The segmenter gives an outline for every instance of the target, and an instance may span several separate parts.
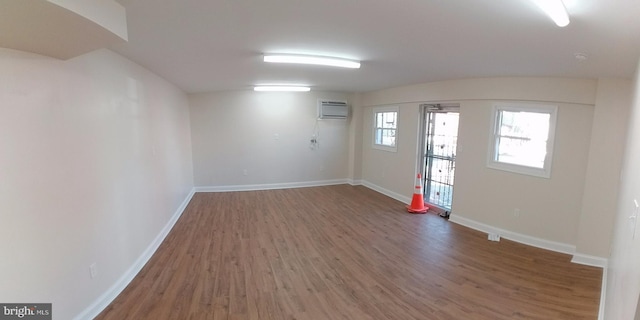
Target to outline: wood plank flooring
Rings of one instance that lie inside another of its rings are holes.
[[[219,193],[197,193],[169,235],[149,262],[119,297],[95,319],[125,319],[364,319],[597,319],[602,269],[570,263],[570,256],[531,247],[505,240],[489,242],[485,234],[449,222],[433,214],[419,215],[408,214],[401,203],[363,187],[341,185],[335,186],[280,190]]]

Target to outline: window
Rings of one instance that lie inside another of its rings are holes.
[[[373,148],[395,152],[397,151],[396,144],[397,131],[398,109],[397,107],[387,107],[383,108],[374,108],[374,131]]]
[[[501,104],[494,107],[488,166],[492,168],[541,177],[550,178],[550,173],[557,110],[557,106],[535,105]]]

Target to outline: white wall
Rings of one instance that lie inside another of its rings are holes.
[[[583,204],[588,205],[598,201],[592,198],[583,200],[584,189],[616,188],[615,163],[622,158],[616,146],[606,145],[607,155],[600,154],[597,149],[612,142],[598,137],[593,143],[591,139],[592,126],[596,126],[599,135],[610,126],[616,126],[626,107],[625,98],[615,96],[627,91],[628,81],[612,79],[605,80],[543,78],[488,78],[437,82],[371,92],[362,94],[363,118],[362,180],[396,195],[410,197],[413,189],[418,127],[419,107],[420,102],[455,102],[461,105],[455,189],[453,203],[453,218],[461,218],[547,242],[553,247],[570,252],[577,244],[585,253],[605,259],[609,245],[606,228],[611,226],[612,212],[600,212],[595,217],[592,208],[583,220]],[[492,105],[498,101],[515,101],[525,103],[556,104],[559,108],[554,156],[551,179],[538,178],[490,169],[486,167]],[[379,105],[400,105],[398,153],[392,153],[376,150],[371,147],[372,107]],[[615,139],[624,136],[624,128],[617,127],[603,134],[608,138]],[[606,157],[613,164],[605,170],[599,173],[597,165]],[[601,109],[594,119],[594,107],[597,103]],[[608,107],[614,108],[615,115],[605,114]],[[520,208],[520,217],[514,217],[513,211]],[[597,235],[601,227],[605,228],[604,236]],[[601,181],[600,174],[613,174]],[[585,180],[589,171],[589,181]]]
[[[615,164],[601,171],[602,162],[614,160],[620,146],[610,142],[624,135],[624,126],[606,129],[624,119],[627,81],[611,79],[592,80],[576,79],[510,78],[472,79],[431,83],[360,94],[222,92],[187,96],[174,86],[111,51],[101,50],[65,62],[20,52],[0,48],[0,220],[4,229],[0,234],[0,302],[53,302],[56,318],[71,319],[106,292],[143,253],[180,206],[194,184],[202,187],[259,186],[320,181],[362,180],[408,199],[413,189],[420,102],[456,102],[461,104],[461,117],[454,214],[483,223],[540,238],[575,245],[583,252],[600,256],[608,246],[605,229],[612,215],[589,205],[611,203],[615,188],[599,195],[598,188],[615,187]],[[552,179],[533,178],[485,168],[491,106],[495,101],[551,102],[559,105],[558,128]],[[640,196],[640,173],[632,161],[640,156],[640,102],[637,80],[635,106],[631,117],[630,136],[624,167],[607,291],[607,319],[625,319],[634,313],[640,290],[640,257],[637,239],[630,241],[629,204]],[[371,148],[372,106],[400,105],[398,153],[390,153]],[[316,99],[351,99],[353,116],[347,121],[318,121],[319,149],[311,150],[309,142],[316,125]],[[89,264],[96,262],[99,275],[94,279],[89,278]],[[515,206],[523,213],[517,220],[510,214]],[[611,157],[604,156],[600,148],[605,148]]]
[[[419,117],[418,103],[399,103],[394,105],[399,106],[398,123],[396,134],[396,153],[373,148],[373,107],[364,107],[362,113],[363,117],[362,162],[361,166],[363,183],[369,186],[373,185],[373,188],[384,193],[391,194],[396,199],[406,201],[410,199],[414,190],[416,157]]]
[[[248,91],[233,91],[226,92],[189,95],[190,106],[195,185],[199,187],[208,187],[217,190],[244,188],[249,186],[262,187],[283,184],[301,184],[321,181],[346,180],[348,176],[349,146],[349,120],[317,120],[317,98],[347,100],[348,95],[340,93],[320,92],[298,93],[258,92]],[[319,146],[315,149],[310,148],[310,140],[315,131],[317,124]]]
[[[588,165],[583,192],[582,212],[580,218],[576,243],[576,252],[586,255],[605,258],[609,258],[615,213],[617,206],[618,191],[627,127],[628,115],[631,102],[631,81],[627,79],[606,79],[602,78],[598,80],[598,84],[588,160]]]
[[[633,201],[635,199],[640,201],[640,167],[637,162],[640,157],[640,76],[637,68],[635,82],[633,86],[633,98],[632,107],[629,118],[625,152],[623,160],[621,179],[619,190],[611,254],[607,276],[607,283],[605,313],[605,319],[609,320],[628,319],[634,319],[640,291],[640,230],[635,230],[640,223],[637,217],[638,213]]]
[[[193,188],[190,134],[187,96],[174,86],[111,51],[101,50],[66,61],[62,61],[0,48],[0,220],[3,228],[0,234],[0,302],[52,302],[55,319],[72,319],[94,302],[122,277],[165,226]],[[89,275],[89,264],[96,262],[98,275],[92,280]]]
[[[465,101],[461,103],[459,134],[459,144],[461,148],[457,154],[454,194],[452,214],[520,234],[563,244],[575,245],[576,233],[581,211],[582,199],[593,112],[593,106],[562,103],[554,103],[558,109],[551,175],[549,179],[529,176],[492,169],[486,167],[493,101]],[[519,217],[514,216],[514,209],[519,209]]]

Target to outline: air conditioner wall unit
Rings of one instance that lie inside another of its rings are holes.
[[[318,100],[318,119],[347,119],[349,112],[349,106],[346,101],[321,100]]]

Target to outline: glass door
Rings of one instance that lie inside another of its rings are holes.
[[[424,168],[424,197],[426,202],[449,213],[451,207],[454,187],[455,165],[458,131],[459,109],[457,106],[453,107],[444,107],[440,105],[424,105],[424,118],[423,135],[425,143]]]

